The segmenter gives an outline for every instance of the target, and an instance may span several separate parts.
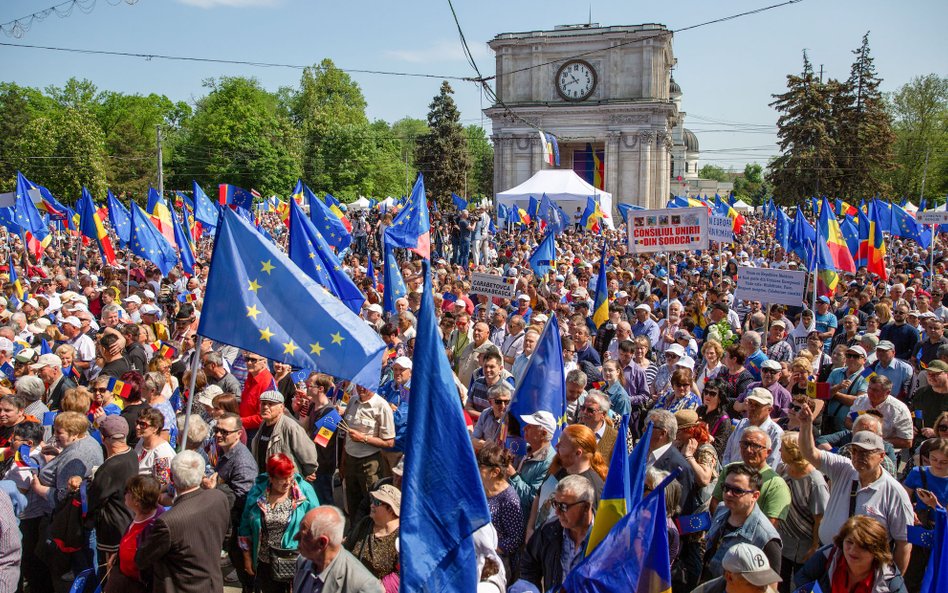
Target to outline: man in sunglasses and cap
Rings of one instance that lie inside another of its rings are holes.
[[[739,543],[728,549],[722,560],[723,576],[705,582],[691,593],[766,593],[775,589],[777,584],[781,583],[782,579],[771,566],[766,554],[759,548],[751,544]]]

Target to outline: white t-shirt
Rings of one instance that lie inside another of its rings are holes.
[[[883,414],[883,438],[887,440],[892,438],[913,439],[913,425],[911,413],[906,405],[891,395],[878,406],[874,408]],[[873,408],[868,395],[862,395],[857,397],[850,408],[850,412],[864,412]]]

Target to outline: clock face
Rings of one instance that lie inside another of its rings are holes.
[[[556,74],[556,88],[561,97],[569,101],[582,101],[592,95],[597,83],[597,75],[594,69],[588,62],[581,60],[571,60],[562,65]]]

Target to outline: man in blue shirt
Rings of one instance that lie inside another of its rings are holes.
[[[824,344],[824,352],[830,354],[830,347],[832,339],[838,327],[838,322],[837,318],[830,310],[830,301],[828,297],[824,296],[820,296],[817,301],[815,320],[815,328]]]
[[[745,368],[749,371],[756,381],[761,381],[761,366],[768,359],[761,349],[761,337],[759,333],[752,331],[746,331],[741,338],[741,348],[746,356],[745,363]]]
[[[892,383],[892,390],[894,395],[903,402],[907,400],[911,386],[914,370],[910,364],[895,357],[895,346],[891,341],[883,340],[878,343],[876,350],[877,362],[872,365],[876,374],[887,377]]]
[[[632,332],[635,337],[644,336],[648,338],[653,348],[657,346],[660,336],[660,331],[658,325],[651,317],[651,307],[647,304],[643,303],[635,307],[635,315],[637,322],[632,325]]]

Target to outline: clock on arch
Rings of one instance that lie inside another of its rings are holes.
[[[595,69],[587,61],[575,59],[567,61],[558,69],[555,80],[555,86],[558,93],[562,98],[568,101],[583,101],[590,97],[595,90],[598,78]]]

